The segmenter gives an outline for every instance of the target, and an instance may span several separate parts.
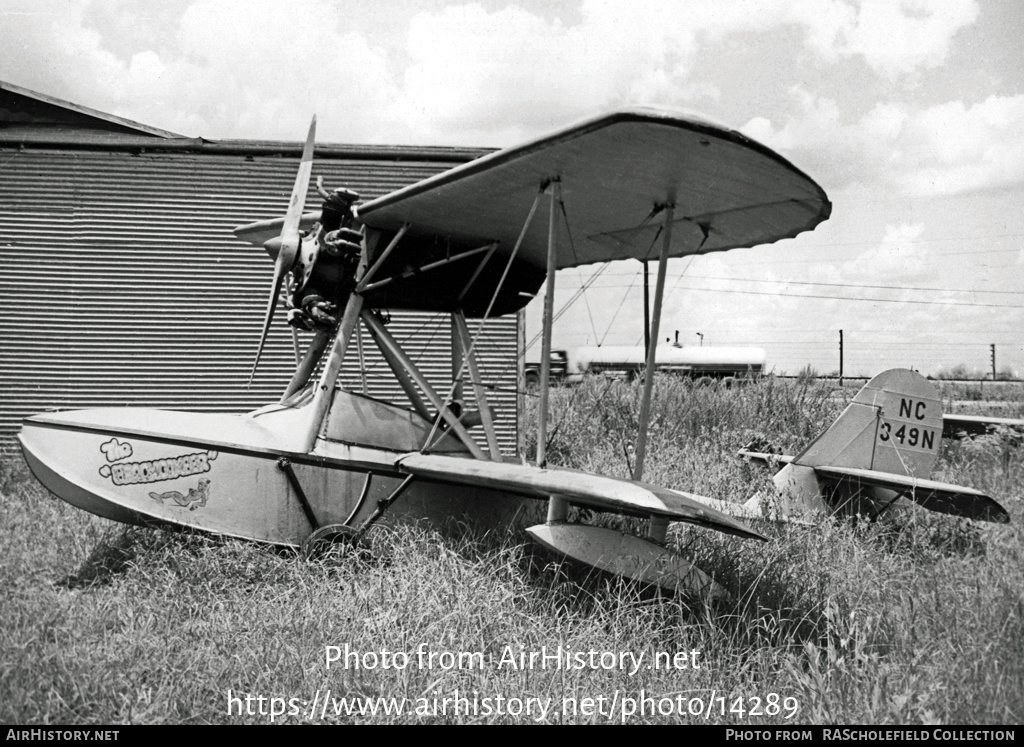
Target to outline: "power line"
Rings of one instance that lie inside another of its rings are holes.
[[[957,242],[961,243],[978,242],[992,239],[1015,238],[1023,238],[1024,234],[1019,232],[1015,233],[971,235],[924,239],[911,239],[888,242],[883,240],[867,241],[812,243],[812,247],[877,246],[889,244],[904,245],[920,245]],[[1019,249],[1004,249],[1002,250],[979,250],[982,251],[1019,251]],[[961,253],[973,253],[971,252],[957,252]]]
[[[903,300],[899,299],[868,298],[837,295],[797,294],[790,293],[731,289],[716,289],[703,287],[681,286],[683,290],[717,293],[729,293],[736,294],[832,300],[844,300],[874,303],[918,304],[927,305],[960,306],[984,308],[1024,309],[1024,305],[1004,304],[994,304],[960,301]],[[633,284],[626,286],[617,284],[615,285],[602,285],[597,287],[607,289],[632,288]]]
[[[890,290],[948,292],[959,293],[979,293],[1013,295],[1024,295],[1024,291],[969,289],[948,288],[927,286],[910,286],[828,282],[728,277],[716,276],[688,275],[688,279],[696,279],[731,282],[770,283],[774,284],[812,286]],[[606,277],[629,277],[632,273],[620,273],[610,272],[605,274]],[[602,285],[600,287],[620,287],[622,286]]]

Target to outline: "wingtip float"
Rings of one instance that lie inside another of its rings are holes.
[[[384,514],[441,517],[503,510],[523,495],[549,500],[548,521],[531,531],[540,542],[570,557],[620,575],[719,596],[718,584],[664,547],[669,521],[683,521],[745,537],[760,537],[752,529],[685,494],[643,485],[639,468],[635,483],[553,470],[505,463],[500,453],[474,347],[465,320],[516,312],[535,294],[547,275],[550,292],[555,269],[628,258],[646,259],[655,238],[662,240],[659,279],[664,279],[667,258],[766,244],[811,230],[830,215],[831,206],[822,188],[782,157],[736,132],[696,118],[645,109],[611,114],[482,158],[366,203],[344,188],[325,193],[319,212],[302,213],[313,163],[314,120],[284,218],[239,226],[235,235],[265,248],[274,262],[273,282],[256,354],[257,365],[280,295],[285,296],[289,324],[313,335],[280,401],[244,416],[120,408],[41,415],[27,419],[20,436],[27,462],[42,482],[60,497],[85,510],[122,522],[182,527],[294,547],[334,529],[347,536],[364,531]],[[445,312],[453,317],[456,380],[472,383],[480,417],[473,420],[452,404],[452,395],[434,387],[386,327],[378,312],[385,308]],[[338,387],[338,377],[358,324],[371,336],[410,401],[404,407],[352,393]],[[572,502],[649,519],[646,539],[567,522],[567,508]],[[550,345],[551,316],[545,319],[545,344]]]

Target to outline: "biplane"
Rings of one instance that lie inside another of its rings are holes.
[[[779,454],[752,443],[739,451],[739,457],[777,470],[772,479],[778,494],[759,493],[730,513],[748,518],[791,519],[812,522],[818,517],[832,513],[876,519],[888,511],[904,509],[913,503],[936,512],[978,520],[1005,523],[1011,520],[1006,510],[990,496],[972,488],[931,480],[947,420],[943,417],[941,400],[934,386],[921,375],[911,370],[893,369],[876,375],[858,392],[836,421],[797,456]]]
[[[569,558],[641,581],[717,595],[725,592],[707,575],[665,546],[669,522],[684,522],[750,539],[762,537],[745,523],[711,507],[699,497],[642,482],[654,376],[645,379],[632,481],[546,466],[547,403],[554,289],[558,269],[625,259],[658,261],[651,339],[658,339],[668,258],[770,244],[812,229],[830,216],[831,204],[820,186],[780,155],[741,134],[699,118],[643,108],[601,116],[518,146],[498,151],[367,202],[342,187],[328,192],[318,180],[321,210],[304,213],[313,165],[316,118],[310,127],[285,217],[240,226],[236,236],[266,249],[275,266],[253,373],[283,294],[290,325],[310,331],[311,339],[279,401],[245,415],[114,408],[41,414],[27,419],[19,436],[28,465],[43,484],[67,502],[101,516],[125,523],[187,528],[279,545],[305,547],[329,537],[358,537],[386,513],[435,518],[474,515],[508,516],[526,497],[548,501],[547,520],[526,530],[541,544]],[[490,318],[518,311],[536,295],[545,286],[537,464],[510,463],[501,452],[474,348],[481,328]],[[418,310],[449,314],[452,326],[454,376],[448,390],[434,388],[386,326],[383,310]],[[360,324],[370,335],[410,402],[399,405],[341,389],[338,378]],[[646,519],[646,537],[568,520],[570,504]],[[461,407],[462,387],[473,388],[476,410]]]

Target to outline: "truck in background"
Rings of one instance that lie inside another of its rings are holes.
[[[732,347],[663,345],[658,347],[656,353],[656,370],[692,379],[699,385],[719,384],[728,387],[739,381],[756,378],[765,372],[766,352],[758,347]],[[647,360],[643,346],[585,346],[551,352],[551,382],[578,383],[586,374],[600,374],[628,379],[641,375]],[[525,363],[526,386],[536,386],[540,379],[540,362]]]

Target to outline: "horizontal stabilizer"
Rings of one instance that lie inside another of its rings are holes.
[[[727,600],[732,597],[727,590],[683,557],[648,540],[611,529],[588,525],[567,523],[563,524],[544,524],[532,527],[527,530],[538,542],[547,548],[573,560],[607,572],[670,590],[682,589],[691,593],[706,595],[715,600]]]
[[[412,453],[398,459],[397,464],[402,470],[425,479],[488,488],[543,499],[556,495],[573,503],[601,510],[643,517],[655,517],[695,524],[738,536],[760,539],[766,539],[739,521],[709,507],[687,494],[643,483],[563,469],[546,469],[527,465],[502,463],[433,454]]]
[[[872,470],[842,467],[818,466],[813,469],[822,477],[840,481],[853,481],[863,485],[890,489],[930,510],[967,518],[1008,524],[1010,518],[1005,509],[991,497],[974,489],[923,479]]]
[[[1018,419],[982,416],[944,414],[943,419],[943,437],[958,439],[965,437],[972,437],[982,435],[992,434],[999,428],[1009,429],[1020,432],[1024,430],[1024,420]]]

